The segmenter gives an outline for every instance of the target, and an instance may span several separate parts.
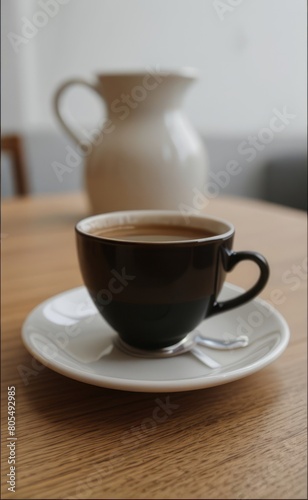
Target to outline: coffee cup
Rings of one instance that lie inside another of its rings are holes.
[[[76,228],[77,249],[80,267],[84,282],[91,297],[99,312],[125,343],[138,348],[151,350],[163,348],[180,342],[205,319],[232,309],[252,300],[264,288],[269,276],[269,267],[265,258],[257,252],[232,250],[235,229],[231,223],[221,219],[196,214],[184,217],[179,211],[147,210],[145,211],[128,211],[107,213],[86,218],[77,223]],[[260,274],[255,284],[247,291],[234,298],[222,302],[217,299],[227,275],[239,262],[252,260],[259,268]]]

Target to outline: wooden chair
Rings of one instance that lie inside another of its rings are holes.
[[[9,153],[11,157],[13,170],[13,175],[15,190],[17,195],[23,196],[29,193],[25,162],[21,137],[15,134],[4,136],[1,137],[1,151]]]

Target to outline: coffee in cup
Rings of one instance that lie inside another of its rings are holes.
[[[109,239],[136,242],[167,242],[191,240],[214,236],[213,232],[188,226],[187,227],[181,226],[171,226],[160,224],[133,225],[115,226],[107,229],[99,229],[90,233],[96,236]]]

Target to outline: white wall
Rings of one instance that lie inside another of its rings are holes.
[[[220,4],[228,7],[220,19],[217,12],[217,0],[8,0],[2,1],[2,130],[14,129],[23,130],[57,127],[51,104],[54,91],[62,81],[73,76],[91,77],[96,71],[143,68],[149,65],[157,65],[167,68],[194,66],[200,69],[202,77],[187,96],[185,107],[194,124],[205,134],[245,135],[267,125],[275,107],[280,109],[284,106],[297,116],[284,133],[290,136],[305,134],[306,56],[306,0],[221,0]],[[47,17],[47,23],[26,43],[21,43],[15,52],[8,38],[8,32],[22,35],[23,16],[30,20],[41,9],[40,4],[58,1],[58,12],[53,18]],[[69,104],[82,121],[98,121],[101,112],[95,97],[87,95],[85,90],[75,89],[69,97]]]

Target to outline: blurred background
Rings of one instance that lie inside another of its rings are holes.
[[[80,190],[83,185],[83,169],[82,165],[59,181],[52,166],[54,161],[63,162],[67,153],[66,146],[72,142],[57,123],[52,103],[55,91],[64,80],[77,77],[93,80],[96,73],[125,70],[130,71],[152,67],[172,70],[187,66],[198,68],[201,76],[187,93],[183,106],[192,123],[202,137],[208,150],[210,167],[213,173],[223,170],[230,159],[238,161],[243,169],[241,175],[235,177],[221,193],[269,200],[302,209],[307,209],[306,91],[306,0],[121,0],[2,0],[2,92],[1,96],[2,116],[1,190],[3,198],[16,194],[9,137],[17,136],[21,163],[26,175],[27,191],[33,194],[53,193]],[[106,112],[99,98],[85,88],[74,87],[66,96],[67,106],[81,126],[93,127],[102,122]],[[283,130],[264,140],[251,161],[238,151],[240,144],[259,134],[269,126],[271,119],[278,111],[282,116]],[[39,17],[43,10],[48,16]]]

